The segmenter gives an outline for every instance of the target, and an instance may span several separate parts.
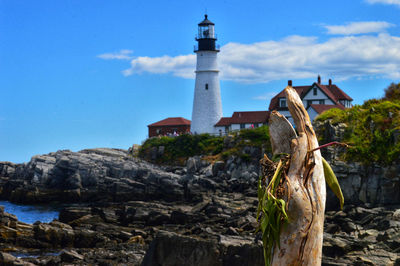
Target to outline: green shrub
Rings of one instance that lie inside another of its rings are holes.
[[[159,163],[175,163],[184,161],[183,159],[191,156],[198,155],[212,155],[217,154],[221,152],[223,147],[223,137],[215,137],[208,134],[192,135],[185,134],[175,137],[169,137],[151,138],[146,140],[139,151],[139,157],[150,160],[151,151],[153,147],[164,146],[164,154],[156,160]]]
[[[269,133],[268,126],[262,126],[260,127],[248,129],[244,129],[239,132],[239,137],[245,139],[249,140],[251,144],[256,145],[260,145],[264,144],[268,142],[269,144]]]
[[[192,135],[186,134],[175,137],[169,137],[151,138],[146,140],[141,147],[139,151],[139,157],[149,160],[151,160],[152,149],[164,146],[164,153],[156,159],[156,163],[173,164],[182,162],[189,157],[197,155],[210,155],[217,159],[225,160],[232,155],[239,156],[245,161],[249,161],[251,160],[250,156],[241,152],[242,148],[245,146],[256,146],[263,147],[267,153],[271,150],[270,146],[269,135],[267,126],[262,126],[262,127],[251,129],[245,129],[238,132],[234,132],[230,135],[233,136],[234,147],[225,147],[224,142],[225,136],[212,136],[208,134]]]
[[[338,108],[333,108],[326,111],[319,115],[316,119],[318,121],[324,121],[328,119],[332,119],[332,123],[334,123],[334,124],[344,120],[344,119],[346,115],[346,110],[342,110]]]
[[[390,164],[395,161],[398,161],[400,156],[400,142],[397,137],[400,131],[400,100],[389,101],[382,99],[373,99],[367,101],[362,105],[357,105],[349,109],[343,110],[335,109],[331,109],[323,113],[317,117],[317,121],[331,120],[331,124],[345,123],[347,127],[344,133],[343,141],[351,145],[344,157],[348,160],[364,162],[365,164],[369,164],[373,162],[377,162],[383,164]]]

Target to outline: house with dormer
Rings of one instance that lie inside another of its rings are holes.
[[[329,79],[329,83],[325,85],[321,83],[321,78],[319,75],[316,83],[315,81],[311,86],[292,86],[292,81],[288,80],[288,85],[293,87],[299,95],[310,117],[311,121],[313,121],[315,117],[323,112],[332,108],[336,108],[343,109],[352,107],[352,103],[353,99],[342,90]],[[283,90],[270,100],[269,111],[277,110],[291,122],[293,123],[293,121],[287,106],[287,101]]]

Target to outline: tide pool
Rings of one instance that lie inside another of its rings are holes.
[[[49,223],[54,219],[58,219],[59,214],[59,210],[56,206],[36,205],[22,205],[16,204],[6,201],[0,201],[0,206],[4,206],[4,211],[8,213],[16,215],[19,221],[30,224],[32,224],[37,221]]]

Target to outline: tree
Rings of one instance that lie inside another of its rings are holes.
[[[383,99],[388,100],[400,100],[400,83],[396,84],[395,83],[391,83],[385,90],[385,95]]]

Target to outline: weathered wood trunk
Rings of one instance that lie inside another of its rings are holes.
[[[280,236],[280,248],[274,246],[272,265],[320,265],[322,257],[323,228],[326,193],[324,174],[320,151],[308,152],[314,148],[318,147],[318,142],[307,112],[304,107],[300,98],[296,91],[288,86],[285,90],[288,106],[298,133],[298,136],[286,118],[277,112],[272,112],[270,119],[270,133],[272,146],[274,154],[283,153],[287,153],[291,155],[290,160],[290,167],[288,171],[288,180],[286,187],[286,199],[288,203],[288,211],[289,221],[287,225],[283,227]]]

